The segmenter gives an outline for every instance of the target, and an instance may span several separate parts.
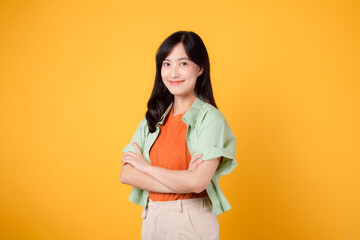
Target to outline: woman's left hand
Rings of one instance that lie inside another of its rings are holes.
[[[130,151],[127,152],[122,155],[122,159],[121,161],[123,165],[128,164],[132,165],[135,168],[139,171],[143,173],[145,173],[150,169],[151,165],[147,160],[143,157],[142,152],[139,146],[134,142],[132,143],[135,148],[136,152],[136,154]]]

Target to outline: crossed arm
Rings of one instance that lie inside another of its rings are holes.
[[[193,155],[191,159],[189,169],[187,170],[171,170],[151,165],[145,159],[142,155],[140,147],[135,143],[133,143],[137,153],[130,152],[130,151],[123,154],[122,159],[123,164],[120,177],[120,182],[148,191],[166,193],[187,193],[191,192],[200,193],[207,187],[218,165],[218,160],[214,159],[205,161],[201,160],[201,154]]]

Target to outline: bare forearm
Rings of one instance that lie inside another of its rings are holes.
[[[175,193],[175,191],[161,183],[149,175],[143,173],[139,171],[132,166],[128,164],[125,164],[122,168],[120,178],[121,183],[126,184],[148,191],[162,193]]]
[[[159,167],[153,166],[148,167],[144,172],[152,177],[164,185],[176,191],[176,193],[187,193],[192,192],[199,193],[203,191],[207,187],[213,176],[218,165],[218,159],[211,159],[213,160],[208,160],[200,164],[196,169],[191,171],[185,170],[171,170]]]
[[[146,173],[150,176],[156,180],[169,188],[173,189],[177,193],[181,193],[198,192],[197,185],[197,179],[193,171],[183,170],[171,170],[159,167],[153,166],[152,165]]]

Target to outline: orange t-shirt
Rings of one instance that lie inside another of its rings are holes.
[[[186,136],[187,126],[182,120],[184,113],[174,116],[173,113],[173,106],[171,110],[167,115],[163,125],[160,126],[160,132],[158,137],[154,143],[150,151],[150,157],[152,165],[162,167],[167,169],[176,170],[186,170],[188,169],[191,158],[187,145],[186,140]],[[200,193],[188,193],[184,194],[170,193],[161,193],[149,192],[149,196],[151,200],[156,201],[170,201],[184,199],[196,198],[201,197],[207,194],[205,190]]]

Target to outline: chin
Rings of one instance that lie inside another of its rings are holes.
[[[168,87],[168,91],[175,97],[184,97],[190,95],[191,95],[191,91],[185,91],[185,89],[178,88],[174,88]]]
[[[172,95],[176,96],[174,95],[180,95],[184,94],[183,91],[179,91],[179,89],[172,89],[171,87],[167,89],[169,90],[169,91]]]
[[[176,96],[180,96],[185,95],[183,93],[176,91],[170,91],[171,94],[175,97]]]
[[[189,98],[187,97],[191,98],[193,96],[191,94],[187,94],[183,92],[170,92],[174,97]]]

